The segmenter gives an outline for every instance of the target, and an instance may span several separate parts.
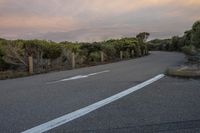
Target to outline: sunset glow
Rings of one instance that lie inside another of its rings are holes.
[[[181,34],[184,31],[191,27],[192,23],[198,19],[200,19],[200,0],[161,0],[108,0],[57,0],[0,0],[0,37],[3,37],[11,39],[21,38],[26,39],[40,38],[41,39],[51,39],[57,41],[65,40],[76,41],[84,41],[89,39],[93,41],[114,37],[127,36],[125,35],[131,36],[138,32],[145,31],[152,33],[152,37],[159,37],[163,38]]]

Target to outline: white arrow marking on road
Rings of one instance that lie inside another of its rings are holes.
[[[165,76],[163,75],[165,74],[161,74],[157,76],[144,82],[126,90],[119,93],[110,97],[100,101],[88,106],[73,112],[60,117],[45,123],[38,126],[32,128],[21,133],[41,133],[45,132],[62,125],[67,123],[78,118],[83,116],[104,106],[128,95],[140,89],[141,89],[146,86],[153,83],[153,82],[157,81]]]
[[[80,75],[68,78],[56,81],[46,83],[48,84],[52,84],[62,82],[73,80],[82,79],[83,78],[87,78],[91,76],[98,75],[99,74],[106,73],[110,72],[110,70],[106,70],[104,71],[98,72],[85,75]]]

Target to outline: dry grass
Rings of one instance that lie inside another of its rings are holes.
[[[168,68],[166,71],[166,75],[178,77],[191,78],[200,78],[200,69],[196,68],[191,68],[186,66],[184,67],[172,68]]]

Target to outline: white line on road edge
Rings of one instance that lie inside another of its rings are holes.
[[[80,75],[68,78],[56,81],[46,83],[48,84],[52,84],[66,81],[74,80],[78,79],[87,78],[91,76],[98,75],[99,74],[106,73],[110,72],[110,70],[106,70],[104,71],[98,72],[85,75]]]
[[[158,80],[164,77],[164,74],[161,74],[153,78],[135,86],[131,88],[121,92],[117,94],[103,100],[95,103],[93,104],[76,111],[73,112],[60,117],[50,121],[43,124],[30,129],[23,132],[21,133],[42,133],[57,127],[67,123],[73,120],[83,116],[108,104],[117,100],[130,94]]]

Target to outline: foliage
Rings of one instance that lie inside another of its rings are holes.
[[[3,47],[5,44],[5,39],[1,39],[0,37],[0,71],[1,71],[8,68],[9,66],[3,59],[3,58],[5,54],[3,48]]]
[[[62,50],[61,45],[58,44],[54,42],[50,42],[46,43],[44,46],[43,44],[44,49],[42,50],[44,50],[44,54],[43,57],[49,59],[55,59],[59,57],[60,57],[60,56],[62,52]]]
[[[200,21],[198,21],[194,23],[192,27],[191,40],[191,45],[193,45],[197,48],[200,48]]]
[[[140,33],[136,36],[136,37],[139,41],[140,42],[144,43],[144,41],[145,43],[150,35],[150,33],[144,32]]]
[[[187,55],[194,55],[196,52],[196,50],[194,46],[193,45],[190,45],[182,47],[182,51]]]
[[[101,52],[101,45],[99,45],[99,44],[95,42],[91,44],[89,43],[82,43],[80,47],[81,52],[80,52],[82,56],[85,56],[86,57],[86,61],[84,62],[88,62],[86,63],[93,61],[95,61],[95,63],[98,59],[98,55],[99,57],[101,56],[97,54],[100,50]],[[100,61],[100,58],[99,59]]]
[[[21,41],[17,41],[19,40],[15,41],[8,41],[4,42],[4,44],[2,46],[2,50],[4,51],[3,60],[7,63],[13,65],[22,65],[27,66],[27,64],[24,54],[23,43],[22,45]]]
[[[164,50],[169,51],[170,46],[171,42],[171,39],[162,39],[164,40],[159,39],[155,39],[153,40],[152,40],[147,43],[149,51],[150,50]]]
[[[183,46],[188,45],[192,44],[191,43],[192,30],[189,30],[184,32],[184,36],[180,39],[183,39],[181,40],[183,44]]]
[[[72,60],[72,53],[75,53],[76,62],[81,65],[85,64],[89,64],[92,62],[101,62],[101,50],[104,54],[104,61],[112,61],[120,59],[120,51],[124,51],[124,57],[128,58],[133,57],[139,57],[147,54],[148,52],[147,46],[145,42],[147,38],[148,33],[143,33],[139,36],[141,36],[142,41],[139,39],[134,37],[130,38],[113,39],[101,42],[86,43],[72,42],[67,41],[58,43],[50,41],[42,40],[10,40],[0,39],[0,70],[5,69],[4,65],[11,65],[15,66],[21,70],[28,70],[28,57],[31,56],[33,57],[33,63],[35,72],[42,71],[39,69],[46,69],[53,66],[53,64],[59,66],[70,64]],[[12,69],[16,70],[15,68]]]
[[[114,46],[115,45],[113,45],[109,43],[105,42],[101,45],[102,51],[103,51],[105,56],[106,56],[106,60],[114,60],[117,56],[116,51],[117,53],[117,51]]]
[[[2,50],[0,46],[0,71],[6,68],[6,65],[7,67],[5,60],[4,62],[3,57],[4,55]]]
[[[148,44],[148,49],[151,50],[156,50],[173,51],[180,51],[185,50],[182,52],[184,52],[188,53],[191,49],[189,48],[199,49],[200,47],[200,21],[198,21],[194,23],[191,30],[185,31],[184,35],[182,36],[183,37],[175,36],[170,39],[165,39],[161,40],[157,39],[149,41]]]
[[[129,55],[126,56],[131,57],[139,57],[143,55],[147,54],[147,47],[145,43],[139,43],[139,41],[135,38],[121,38],[123,39],[115,40],[109,40],[104,43],[109,46],[106,47],[110,46],[109,47],[110,49],[112,45],[115,48],[111,50],[114,51],[116,55],[117,54],[119,56],[120,51],[128,51]],[[132,51],[134,51],[134,55],[132,55]],[[114,56],[114,53],[113,54]]]
[[[51,41],[39,40],[27,40],[29,41],[24,41],[24,48],[27,54],[35,57],[41,56],[39,57],[43,58],[54,59],[59,57],[61,54],[62,50],[61,45],[60,45],[56,43]]]
[[[65,41],[67,42],[62,42],[60,43],[65,49],[75,53],[78,53],[80,49],[80,44],[79,43],[75,43],[69,42]]]
[[[101,58],[100,56],[100,52],[92,52],[89,57],[89,61],[94,62],[99,62]]]

